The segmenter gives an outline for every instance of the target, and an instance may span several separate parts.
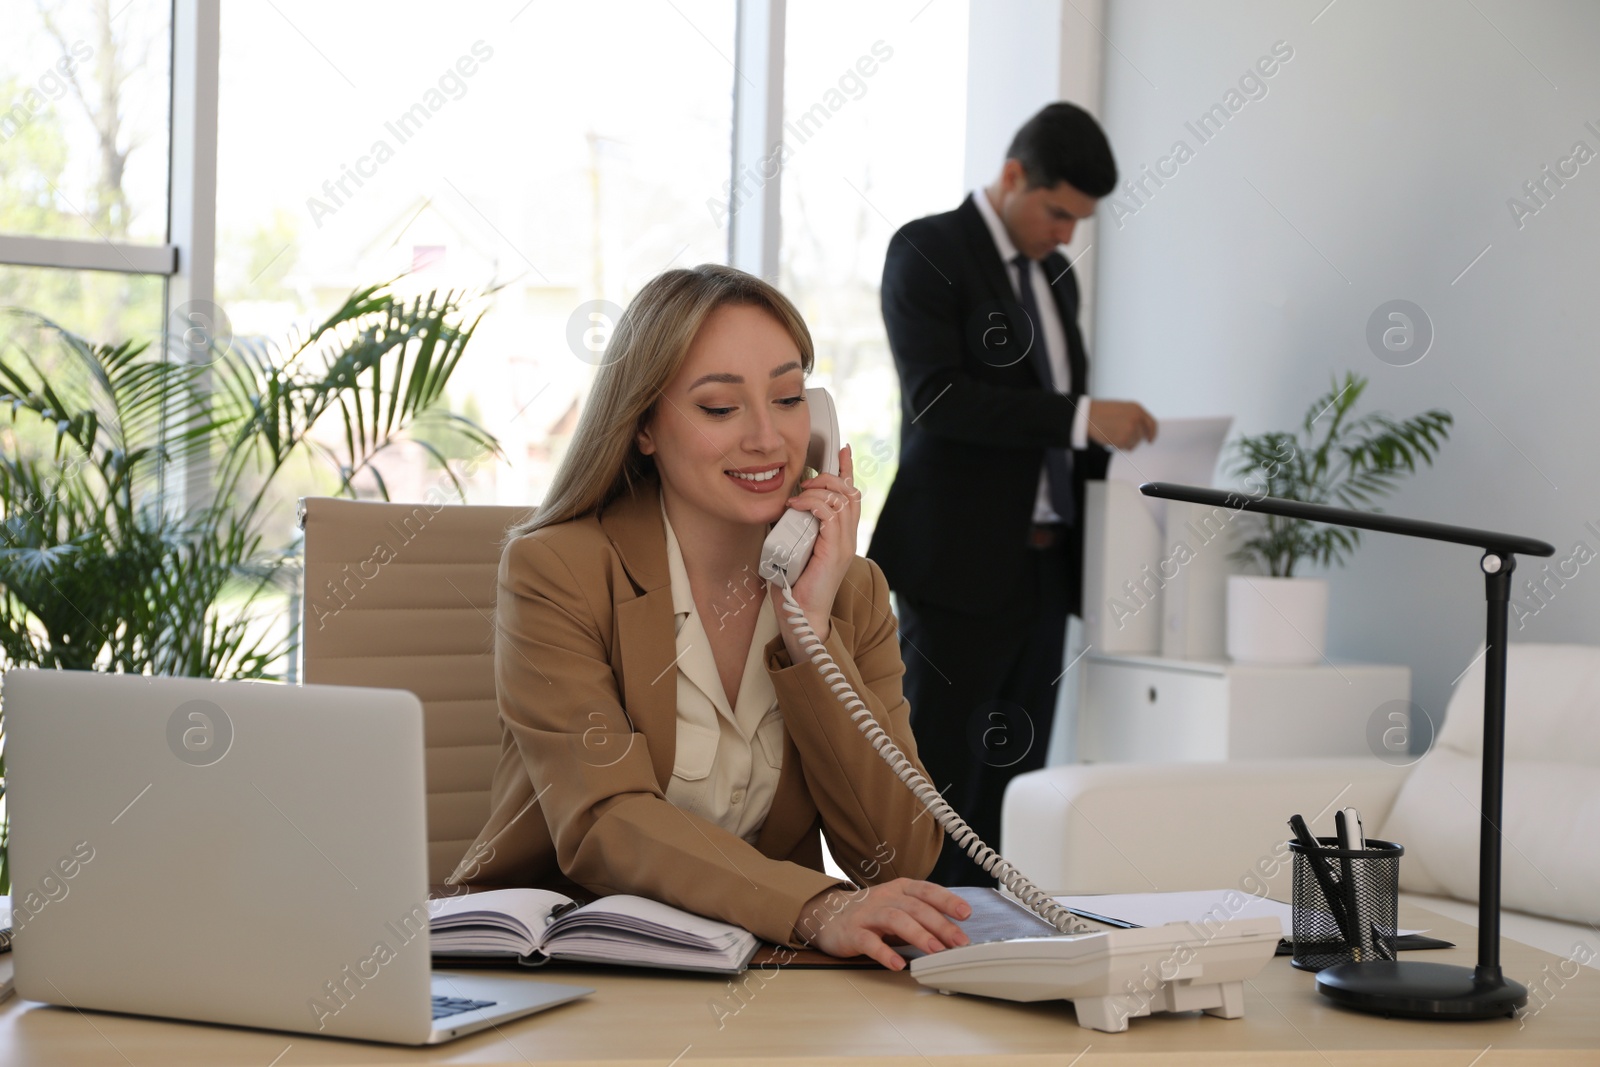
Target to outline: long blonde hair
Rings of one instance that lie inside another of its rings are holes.
[[[677,375],[702,324],[712,312],[723,305],[746,305],[764,308],[785,328],[799,349],[803,371],[809,375],[815,358],[809,330],[793,304],[772,285],[751,274],[720,264],[703,264],[692,269],[668,270],[648,282],[621,316],[606,346],[604,357],[573,436],[543,503],[528,517],[507,531],[511,538],[595,512],[655,473],[654,460],[638,451],[637,434],[649,420],[668,383]]]

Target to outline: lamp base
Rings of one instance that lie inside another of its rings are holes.
[[[1344,1007],[1371,1013],[1408,1018],[1473,1020],[1509,1016],[1527,1003],[1527,988],[1502,976],[1482,977],[1472,968],[1434,963],[1405,961],[1372,961],[1339,964],[1317,973],[1317,991]]]

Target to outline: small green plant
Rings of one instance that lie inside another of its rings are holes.
[[[1329,391],[1310,404],[1298,433],[1275,431],[1240,438],[1233,444],[1230,474],[1246,480],[1254,493],[1312,503],[1373,510],[1375,501],[1392,492],[1404,475],[1416,472],[1419,461],[1430,465],[1446,439],[1454,418],[1448,411],[1433,409],[1400,422],[1381,412],[1355,417],[1351,415],[1367,384],[1366,378],[1347,371],[1342,383],[1336,376]],[[1359,544],[1359,530],[1274,516],[1261,516],[1253,535],[1244,541],[1233,558],[1257,564],[1272,577],[1291,577],[1301,560],[1325,566],[1342,565]]]

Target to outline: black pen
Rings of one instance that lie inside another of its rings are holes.
[[[1139,925],[1128,921],[1074,908],[1065,909],[1071,914],[1084,919],[1119,929],[1140,929]]]
[[[1357,934],[1357,938],[1352,944],[1353,959],[1358,962],[1363,960],[1366,940],[1363,929],[1352,859],[1346,854],[1340,857],[1341,879],[1341,888],[1348,917]],[[1344,808],[1335,812],[1336,837],[1341,851],[1347,853],[1358,848],[1351,832],[1352,828]]]
[[[1307,861],[1322,890],[1331,914],[1348,944],[1358,951],[1358,941],[1352,930],[1350,919],[1345,910],[1339,890],[1329,869],[1321,847],[1311,834],[1302,816],[1295,814],[1290,817],[1289,824],[1306,855]]]

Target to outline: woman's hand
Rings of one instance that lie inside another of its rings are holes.
[[[853,463],[850,445],[840,450],[840,475],[822,474],[801,483],[801,491],[787,501],[790,508],[812,513],[819,521],[819,531],[811,557],[793,587],[794,596],[820,640],[826,641],[831,631],[830,612],[846,573],[856,554],[856,542],[861,510],[861,493],[853,486]],[[773,605],[780,621],[780,629],[793,662],[798,663],[803,658],[798,644],[788,624],[781,583],[774,581],[768,583]]]
[[[833,887],[811,899],[804,908],[795,932],[810,945],[838,958],[866,954],[892,971],[906,968],[906,961],[885,942],[890,939],[930,952],[968,944],[968,938],[950,919],[967,919],[972,908],[952,891],[926,881],[901,878],[854,893]]]

